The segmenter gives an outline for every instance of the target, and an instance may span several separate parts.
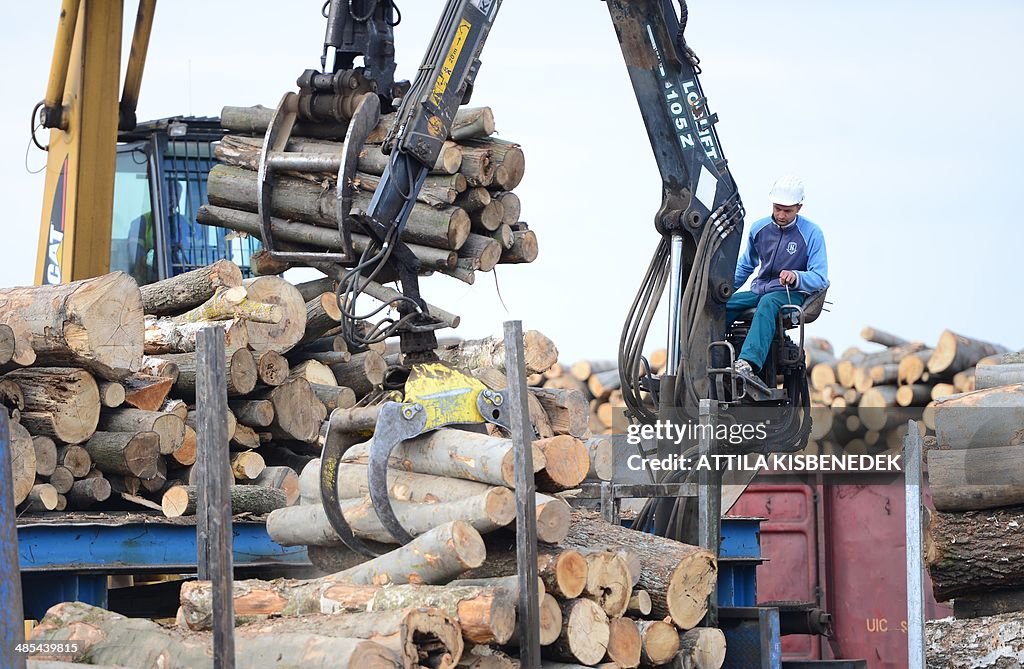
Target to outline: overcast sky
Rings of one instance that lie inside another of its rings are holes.
[[[823,228],[829,254],[832,310],[812,326],[811,334],[829,338],[839,350],[857,342],[860,327],[870,325],[933,344],[943,329],[1024,348],[1021,288],[1024,231],[1017,208],[1024,140],[1020,71],[1024,65],[1024,2],[866,2],[691,0],[688,40],[702,59],[702,82],[712,110],[720,116],[719,135],[746,204],[748,224],[768,213],[767,192],[779,173],[800,173],[808,184],[804,214]],[[481,275],[473,288],[441,276],[424,282],[426,299],[463,316],[462,336],[500,333],[502,320],[514,317],[554,338],[566,360],[615,357],[621,324],[657,241],[652,219],[660,203],[660,180],[606,8],[600,0],[505,0],[486,49],[473,103],[493,107],[500,136],[522,143],[527,157],[527,175],[519,189],[524,217],[540,238],[540,258],[532,265],[498,267],[497,282],[507,310],[500,305],[493,275]],[[217,115],[223,105],[275,104],[304,68],[318,67],[324,27],[319,0],[286,1],[160,0],[139,107],[139,120],[182,114]],[[5,3],[0,42],[6,103],[0,109],[0,169],[4,178],[6,234],[0,249],[0,286],[32,283],[44,176],[25,171],[30,110],[44,93],[59,8],[57,0]],[[442,0],[398,0],[405,19],[397,29],[399,75],[411,79],[443,5]],[[28,168],[40,169],[46,157],[33,147],[27,157]],[[663,345],[664,321],[656,323],[649,349]]]

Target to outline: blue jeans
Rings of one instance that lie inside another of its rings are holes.
[[[749,291],[738,292],[734,294],[727,304],[726,315],[727,326],[732,324],[741,312],[756,306],[756,311],[747,336],[738,357],[747,361],[756,369],[760,370],[767,355],[776,330],[778,314],[784,304],[802,305],[807,296],[790,288],[788,294],[786,290],[769,292],[761,296]]]

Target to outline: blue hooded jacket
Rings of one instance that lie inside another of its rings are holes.
[[[779,281],[779,273],[784,270],[794,271],[797,276],[796,289],[804,293],[813,293],[829,287],[826,249],[823,234],[818,226],[807,218],[798,215],[794,222],[784,228],[779,227],[770,216],[757,221],[750,227],[746,247],[738,262],[733,287],[738,290],[760,264],[760,269],[751,286],[751,291],[758,295],[787,289]]]

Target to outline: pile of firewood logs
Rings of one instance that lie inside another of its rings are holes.
[[[524,153],[518,144],[491,137],[496,129],[490,108],[462,108],[455,117],[451,140],[446,143],[413,208],[402,238],[421,262],[423,273],[438,272],[472,284],[477,271],[490,272],[498,263],[530,263],[538,257],[537,235],[520,221],[521,203],[514,190],[522,180],[525,169]],[[221,116],[223,127],[231,132],[216,145],[215,154],[222,164],[215,166],[208,176],[208,204],[199,209],[198,220],[202,223],[261,238],[261,228],[257,210],[257,172],[270,109],[226,107]],[[290,173],[274,178],[272,192],[273,230],[278,247],[285,250],[322,252],[341,250],[336,205],[337,172]],[[389,159],[380,149],[394,116],[384,116],[360,155],[353,209],[366,212]],[[325,156],[341,156],[344,136],[324,138],[322,130],[315,138],[301,136],[304,129],[299,125],[287,151]],[[288,267],[258,254],[253,263],[257,274],[277,274]],[[352,239],[355,252],[363,253],[371,239],[357,230]]]
[[[380,399],[402,397],[381,390],[393,354],[386,349],[349,352],[337,335],[337,304],[330,280],[294,285],[273,276],[243,281],[236,266],[222,262],[139,290],[134,281],[119,273],[63,286],[7,290],[0,316],[12,334],[3,395],[22,445],[16,458],[16,486],[25,509],[104,508],[112,502],[159,509],[169,517],[194,513],[197,490],[188,484],[195,455],[195,333],[213,324],[225,332],[231,464],[237,481],[230,494],[234,512],[268,513],[268,531],[279,543],[307,545],[311,560],[328,575],[305,581],[243,581],[235,584],[239,655],[251,658],[272,650],[306,666],[348,665],[451,667],[458,663],[514,666],[516,641],[515,512],[511,440],[496,427],[488,434],[443,429],[402,444],[394,453],[389,489],[396,515],[416,539],[402,547],[382,528],[367,498],[366,460]],[[663,664],[680,654],[717,668],[724,659],[724,636],[715,629],[697,629],[718,573],[715,556],[699,548],[608,524],[592,513],[572,509],[560,495],[588,479],[609,479],[612,459],[610,440],[591,435],[587,399],[572,388],[532,388],[528,394],[530,419],[539,438],[533,443],[541,584],[541,637],[546,658],[588,666],[608,661],[627,668]],[[56,605],[32,633],[33,640],[81,640],[79,661],[154,667],[160,655],[174,666],[190,666],[208,648],[212,604],[209,583],[197,582],[182,586],[179,632],[76,603]],[[338,409],[334,422],[348,425],[350,445],[338,472],[343,511],[354,532],[387,552],[372,561],[344,549],[325,518],[318,493],[318,451],[329,410]],[[495,389],[506,387],[502,340],[490,339],[442,344],[438,357]],[[540,374],[556,363],[558,350],[540,332],[528,331],[523,339],[528,374]],[[58,493],[54,472],[64,472],[71,485]]]
[[[1005,353],[977,363],[973,391],[949,396],[936,402],[933,415],[935,438],[926,454],[929,485],[935,512],[928,515],[925,539],[926,560],[936,601],[952,600],[954,617],[928,624],[929,666],[957,667],[1002,666],[1000,658],[1019,659],[1024,648],[1024,635],[1020,634],[1024,599],[1024,546],[1020,529],[1024,522],[1024,479],[1021,464],[1024,459],[1024,353]]]

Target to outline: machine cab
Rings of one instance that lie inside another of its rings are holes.
[[[196,214],[200,206],[207,203],[207,176],[216,161],[213,155],[213,143],[223,135],[218,118],[175,117],[138,124],[133,131],[120,133],[117,154],[112,223],[110,271],[127,271],[142,285],[207,265],[219,259],[228,259],[239,265],[246,276],[250,275],[250,256],[261,247],[258,239],[196,222]]]

